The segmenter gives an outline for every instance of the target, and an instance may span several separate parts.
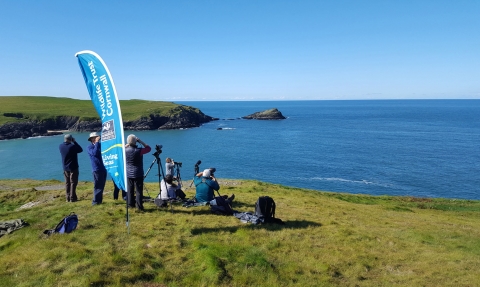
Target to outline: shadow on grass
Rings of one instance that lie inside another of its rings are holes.
[[[192,214],[192,211],[187,209],[187,210],[182,207],[173,207],[173,209],[172,209],[169,207],[158,207],[156,208],[150,209],[146,209],[146,212],[161,212],[177,214]],[[209,210],[207,210],[205,211],[211,214]],[[193,213],[196,214],[194,211]]]
[[[265,229],[270,231],[274,231],[281,230],[286,228],[291,229],[304,229],[310,227],[321,227],[322,224],[315,222],[303,220],[294,220],[292,221],[284,221],[285,225],[273,224],[260,224],[258,225],[248,224],[241,226],[230,226],[211,228],[195,228],[191,230],[192,235],[197,235],[205,233],[228,232],[233,233],[242,228],[253,229]]]
[[[156,212],[154,211],[163,212],[167,212],[175,214],[189,214],[195,216],[204,215],[209,215],[207,216],[215,215],[209,210],[211,209],[205,209],[185,208],[181,207],[175,208],[174,206],[173,211],[172,211],[169,206],[168,208],[161,208],[149,210],[149,212]]]

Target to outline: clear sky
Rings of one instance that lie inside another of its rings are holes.
[[[480,1],[405,0],[359,1],[246,0],[180,1],[50,1],[0,0],[0,95],[28,95],[90,99],[74,53],[83,50],[92,50],[103,58],[110,70],[120,99],[143,99],[172,101],[191,100],[305,100],[338,99],[462,99],[480,99]]]

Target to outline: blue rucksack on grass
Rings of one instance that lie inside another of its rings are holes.
[[[75,230],[78,224],[78,219],[77,215],[73,212],[72,211],[69,215],[64,217],[57,225],[54,229],[45,230],[43,233],[47,235],[50,235],[54,233],[64,234],[65,233],[70,233],[74,230]]]

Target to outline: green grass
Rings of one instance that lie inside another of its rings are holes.
[[[91,207],[92,182],[80,182],[78,189],[80,201],[76,203],[65,203],[61,181],[0,180],[0,218],[4,220],[21,218],[28,222],[28,226],[0,238],[0,286],[476,286],[480,280],[480,201],[358,195],[322,192],[282,186],[253,181],[220,179],[221,194],[236,194],[234,209],[253,212],[256,199],[262,195],[271,195],[277,204],[276,216],[284,221],[286,225],[258,225],[244,224],[234,217],[212,215],[207,207],[184,208],[179,205],[171,209],[157,209],[153,203],[145,203],[146,213],[131,213],[129,235],[125,223],[125,209],[123,201],[113,201],[111,183],[107,183],[104,204]],[[72,211],[79,215],[79,226],[72,234],[44,237],[43,230],[53,228],[61,218]],[[148,183],[146,188],[151,196],[158,194],[158,183]],[[18,211],[19,206],[31,201],[39,201],[39,205]],[[186,189],[187,196],[193,196],[194,189]],[[50,190],[42,187],[53,186]]]
[[[98,115],[91,101],[89,100],[81,100],[66,98],[31,96],[2,96],[0,99],[0,125],[8,122],[12,122],[30,120],[36,120],[40,121],[61,116],[73,116],[78,117],[82,120],[97,119]],[[120,103],[122,111],[122,116],[125,121],[131,121],[139,118],[143,115],[148,115],[152,114],[159,115],[167,115],[171,113],[176,113],[173,109],[179,105],[169,102],[138,100],[121,100]],[[22,118],[8,117],[4,115],[6,113],[20,113],[24,116]]]

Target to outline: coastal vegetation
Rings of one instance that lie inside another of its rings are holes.
[[[134,213],[131,209],[129,233],[125,223],[126,213],[124,201],[113,201],[111,181],[107,185],[103,205],[91,206],[93,183],[86,181],[80,181],[77,192],[81,201],[74,203],[65,203],[63,183],[56,180],[39,181],[27,180],[0,180],[0,219],[5,220],[23,218],[29,225],[0,238],[0,286],[476,286],[480,280],[480,240],[480,201],[386,196],[376,196],[323,192],[247,180],[219,179],[222,194],[235,194],[234,209],[242,212],[253,211],[258,196],[270,195],[276,202],[276,216],[284,221],[285,225],[271,224],[259,225],[245,224],[232,216],[219,216],[211,214],[208,207],[185,208],[176,204],[172,209],[159,209],[152,203],[145,203],[146,213]],[[53,228],[69,212],[75,212],[79,217],[79,227],[71,234],[45,236],[42,231]],[[156,196],[158,192],[158,183],[147,183],[145,195]],[[187,196],[194,196],[194,189],[185,184]]]
[[[98,119],[98,115],[91,101],[92,100],[82,100],[67,98],[63,98],[39,96],[2,96],[0,99],[0,125],[8,122],[33,120],[40,121],[62,116],[70,116],[79,117],[80,120],[85,120]],[[169,102],[138,100],[120,100],[120,104],[122,108],[122,116],[125,121],[133,121],[146,114],[161,114],[165,115],[171,110],[180,105]]]
[[[0,139],[27,138],[33,136],[45,136],[55,134],[55,130],[84,131],[99,131],[101,127],[101,121],[91,101],[65,98],[28,96],[1,96],[0,101]],[[197,127],[206,122],[214,120],[215,119],[202,113],[199,109],[170,102],[135,100],[120,100],[124,129],[131,130],[176,129]]]

